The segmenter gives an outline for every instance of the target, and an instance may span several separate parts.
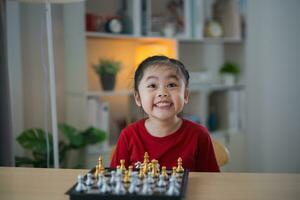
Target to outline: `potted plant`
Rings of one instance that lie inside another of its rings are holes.
[[[49,162],[50,166],[53,166],[54,162],[53,155],[53,138],[51,133],[48,133],[49,149],[47,149],[46,138],[46,134],[44,130],[40,128],[31,128],[23,131],[16,139],[19,144],[25,149],[29,150],[32,156],[26,157],[15,156],[16,166],[27,166],[40,167],[44,168],[47,167],[47,152],[50,157]],[[80,131],[69,125],[62,123],[58,127],[63,136],[59,142],[59,161],[62,167],[67,167],[67,160],[69,153],[73,150],[79,150],[84,148],[90,145],[99,143],[105,141],[107,133],[99,129],[92,127],[87,128],[86,130]],[[73,166],[72,168],[83,167],[78,164],[77,166]]]
[[[98,64],[93,65],[93,67],[95,71],[98,75],[100,79],[103,91],[104,90],[113,90],[115,86],[116,79],[116,75],[119,71],[121,67],[121,63],[118,61],[113,60],[109,59],[100,59]]]
[[[240,73],[240,71],[239,67],[235,63],[229,62],[225,62],[220,69],[221,79],[224,85],[231,86],[235,84],[237,78]]]

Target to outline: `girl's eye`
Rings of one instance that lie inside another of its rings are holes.
[[[155,88],[157,86],[154,84],[150,84],[146,87],[149,88]]]
[[[169,87],[173,88],[171,87],[177,87],[177,84],[175,83],[171,83],[167,85],[169,86],[167,87]]]

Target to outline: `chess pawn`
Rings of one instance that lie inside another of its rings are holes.
[[[87,174],[87,179],[85,183],[87,186],[92,186],[94,184],[93,175],[90,173]]]
[[[120,173],[122,173],[120,167],[120,165],[118,165],[117,164],[116,169],[117,174]]]
[[[121,176],[117,175],[116,178],[116,186],[114,187],[114,191],[112,191],[116,194],[124,194],[126,191],[123,184],[121,180]]]
[[[98,159],[98,168],[99,172],[102,171],[104,171],[105,170],[103,162],[103,158],[101,154]]]
[[[120,169],[123,174],[126,170],[125,164],[125,160],[123,159],[121,159],[120,162]]]
[[[76,188],[74,189],[78,192],[82,192],[86,190],[87,189],[85,185],[84,184],[84,180],[82,175],[78,175],[77,182],[78,182]]]
[[[167,173],[166,166],[162,166],[161,176],[162,175],[166,181],[167,178],[168,180],[168,174]]]
[[[182,160],[180,156],[177,161],[178,163],[178,167],[177,165],[176,172],[179,173],[183,173],[184,171],[184,169],[182,165]]]
[[[103,174],[99,174],[98,177],[97,185],[99,189],[101,189],[103,185],[103,184],[105,181],[105,176]]]
[[[107,183],[107,181],[105,177],[104,177],[102,186],[100,190],[101,193],[106,193],[111,192],[111,188]]]
[[[110,183],[111,185],[115,185],[116,181],[116,171],[111,171]]]
[[[125,170],[124,175],[123,182],[125,183],[129,183],[130,181],[129,177],[129,173],[128,170]]]
[[[176,171],[177,167],[173,166],[175,167],[172,167],[172,172],[171,176],[177,177],[177,172]]]
[[[133,174],[132,174],[130,182],[130,185],[128,191],[130,194],[137,193],[139,192],[138,184],[139,184],[138,182],[139,180],[136,173],[135,173]]]
[[[158,183],[158,187],[165,187],[167,184],[163,175],[161,174],[160,174]]]
[[[167,195],[171,196],[175,195],[179,195],[179,190],[176,184],[176,183],[179,184],[176,182],[176,178],[172,178],[173,176],[170,178],[170,182],[169,187],[166,193]]]
[[[151,187],[151,182],[150,184],[148,178],[144,178],[143,183],[143,185],[141,193],[145,195],[150,195],[154,192],[153,191]]]

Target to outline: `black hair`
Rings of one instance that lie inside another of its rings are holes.
[[[185,80],[186,87],[188,87],[189,81],[189,73],[185,67],[183,63],[178,60],[161,55],[156,55],[147,58],[140,63],[135,72],[134,79],[134,90],[137,91],[138,91],[138,86],[144,74],[144,72],[148,67],[161,65],[176,68],[177,72],[178,70],[181,76],[182,75]]]

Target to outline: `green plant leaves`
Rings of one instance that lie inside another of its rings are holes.
[[[58,125],[59,130],[63,133],[65,137],[68,141],[70,147],[73,148],[77,149],[83,146],[84,143],[83,136],[73,127],[64,123],[62,123]]]
[[[100,59],[99,62],[99,64],[95,65],[93,65],[93,67],[95,71],[98,75],[105,74],[117,74],[121,67],[121,63],[117,61],[109,59]]]
[[[34,167],[47,167],[47,154],[46,135],[44,130],[39,128],[31,128],[33,129],[28,129],[22,132],[16,139],[21,146],[26,149],[30,150],[33,158],[15,156],[16,166],[27,165],[31,165]],[[95,144],[104,141],[106,138],[106,133],[103,131],[93,127],[90,127],[83,131],[79,131],[75,128],[65,123],[58,124],[58,127],[65,139],[59,141],[59,147],[60,163],[64,162],[68,151],[72,149],[79,149],[84,147],[90,144]],[[52,134],[50,133],[48,134],[49,144],[49,151],[50,165],[53,166],[53,141]]]
[[[82,133],[84,137],[83,136],[84,140],[84,144],[86,145],[91,144],[96,144],[96,143],[104,141],[106,138],[106,133],[103,131],[99,129],[92,127],[90,127],[87,129]]]
[[[46,153],[47,150],[46,143],[45,131],[39,128],[34,128],[23,131],[17,138],[17,140],[22,147],[26,149],[32,150],[34,152]],[[48,134],[49,142],[49,147],[52,148],[52,135],[50,134]]]

